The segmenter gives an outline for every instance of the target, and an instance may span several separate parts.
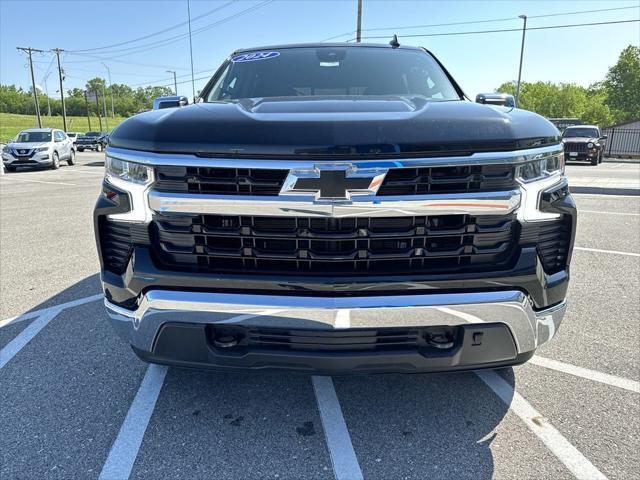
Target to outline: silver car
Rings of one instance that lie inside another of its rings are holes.
[[[75,164],[75,151],[73,147],[73,143],[63,131],[58,129],[43,128],[41,129],[29,129],[21,131],[14,140],[5,146],[2,151],[2,161],[7,171],[15,171],[18,166],[31,166],[48,167],[58,170],[61,160],[65,160],[70,165]]]

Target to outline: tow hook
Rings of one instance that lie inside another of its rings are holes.
[[[227,348],[234,347],[238,345],[238,339],[231,335],[223,335],[225,336],[218,337],[214,339],[214,346],[218,348]]]
[[[444,331],[435,331],[431,332],[427,332],[425,335],[425,340],[429,346],[439,349],[444,350],[452,348],[454,345],[454,338],[452,332]]]

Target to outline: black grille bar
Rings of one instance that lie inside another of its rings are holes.
[[[407,168],[394,168],[390,169],[378,192],[378,196],[403,195],[416,195],[432,193],[467,193],[511,190],[517,187],[514,176],[514,166],[510,164],[502,165],[485,165]],[[278,195],[288,174],[288,170],[278,170],[254,168],[250,169],[207,167],[157,166],[156,171],[156,181],[153,188],[159,191],[204,194],[264,196]]]
[[[337,273],[360,274],[454,272],[486,268],[499,269],[509,261],[517,243],[514,239],[515,215],[501,216],[444,215],[426,217],[364,218],[327,218],[197,215],[191,216],[155,214],[152,231],[157,260],[164,268],[194,271],[275,274],[293,274],[311,272],[320,275],[333,275]]]

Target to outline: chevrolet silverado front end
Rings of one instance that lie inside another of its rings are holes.
[[[106,307],[113,324],[141,358],[156,363],[228,369],[288,369],[323,373],[445,371],[522,364],[554,335],[563,317],[577,213],[564,176],[564,153],[558,130],[548,121],[529,111],[471,103],[443,66],[425,49],[359,44],[282,45],[234,52],[211,79],[195,104],[152,111],[131,117],[112,132],[107,150],[106,175],[94,215]]]

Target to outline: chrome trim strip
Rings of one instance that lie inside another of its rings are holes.
[[[350,328],[368,328],[422,326],[454,326],[472,323],[497,322],[506,324],[512,333],[519,353],[531,351],[550,339],[556,333],[565,310],[564,303],[542,311],[534,311],[528,297],[520,291],[361,297],[314,297],[225,294],[198,292],[151,290],[144,295],[137,310],[133,311],[119,307],[105,300],[105,305],[112,322],[120,334],[137,348],[151,351],[158,331],[165,322],[219,323],[288,328],[300,328],[321,330],[343,328],[335,319],[344,316],[344,311],[349,309]]]
[[[369,217],[410,216],[446,214],[498,215],[512,213],[520,204],[521,195],[518,190],[495,192],[437,195],[433,194],[413,196],[358,196],[347,202],[328,202],[316,201],[314,195],[291,195],[262,197],[167,193],[151,190],[147,193],[151,210],[162,213],[205,214],[271,216],[353,217],[364,216]]]
[[[561,143],[556,145],[508,152],[481,152],[466,156],[455,157],[447,156],[427,158],[371,159],[363,160],[340,158],[338,155],[335,159],[295,160],[288,160],[229,158],[211,158],[201,157],[191,154],[163,153],[156,153],[123,149],[114,147],[108,147],[106,153],[118,159],[150,165],[207,167],[238,168],[287,169],[313,169],[316,164],[321,163],[344,162],[354,165],[357,169],[366,168],[395,168],[429,166],[443,166],[518,163],[539,159],[558,154],[564,151]]]

